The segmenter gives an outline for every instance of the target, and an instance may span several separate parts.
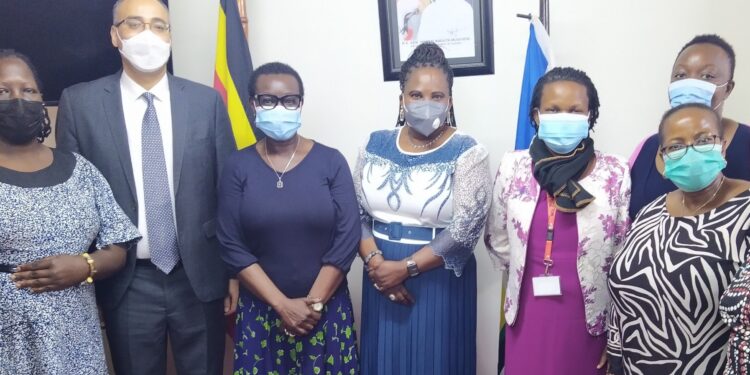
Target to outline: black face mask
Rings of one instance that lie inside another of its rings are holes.
[[[10,100],[0,100],[0,138],[14,145],[24,145],[29,143],[41,136],[47,114],[41,101],[30,101],[22,99],[12,99]]]

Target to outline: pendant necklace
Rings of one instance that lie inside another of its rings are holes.
[[[278,180],[276,184],[277,189],[281,189],[284,187],[283,176],[287,171],[292,161],[296,155],[299,145],[300,141],[299,139],[299,135],[297,135],[297,140],[294,152],[281,173],[278,173],[276,168],[270,158],[267,151],[268,146],[266,141],[264,149],[266,158],[269,164],[277,176]]]

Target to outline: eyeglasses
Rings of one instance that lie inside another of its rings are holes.
[[[710,135],[701,137],[694,141],[694,143],[689,145],[683,144],[674,144],[660,148],[661,154],[672,160],[678,160],[686,155],[688,148],[692,147],[697,152],[705,153],[713,150],[721,141],[718,135]]]
[[[261,94],[254,97],[256,105],[267,110],[274,109],[280,102],[283,107],[289,110],[294,110],[298,109],[301,105],[303,100],[301,95],[287,95],[280,97],[274,95],[266,94]]]
[[[169,32],[170,28],[169,24],[161,20],[154,20],[151,22],[145,22],[141,19],[136,17],[128,17],[119,22],[115,23],[114,26],[119,28],[120,26],[124,24],[127,30],[133,33],[139,33],[145,30],[146,25],[149,25],[149,29],[156,34],[164,34]]]

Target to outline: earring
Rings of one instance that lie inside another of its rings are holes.
[[[400,125],[401,124],[405,121],[404,114],[404,110],[403,106],[400,106],[399,113],[398,121]]]

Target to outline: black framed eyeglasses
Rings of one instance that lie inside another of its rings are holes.
[[[130,31],[134,33],[139,33],[145,30],[146,25],[148,25],[150,30],[156,34],[163,34],[169,32],[170,28],[170,25],[164,21],[159,19],[152,20],[152,22],[146,22],[142,19],[135,17],[128,17],[114,24],[114,26],[118,28],[123,25]]]
[[[280,97],[274,95],[266,94],[262,94],[254,96],[255,104],[263,109],[269,110],[275,108],[280,102],[283,107],[289,110],[295,110],[301,107],[303,100],[302,95],[287,95]]]
[[[717,135],[706,135],[708,136],[703,136],[695,140],[693,144],[688,145],[679,143],[666,146],[660,149],[661,154],[672,160],[678,160],[686,155],[688,148],[692,147],[695,151],[703,153],[709,152],[716,148],[716,145],[721,143],[721,138]]]

